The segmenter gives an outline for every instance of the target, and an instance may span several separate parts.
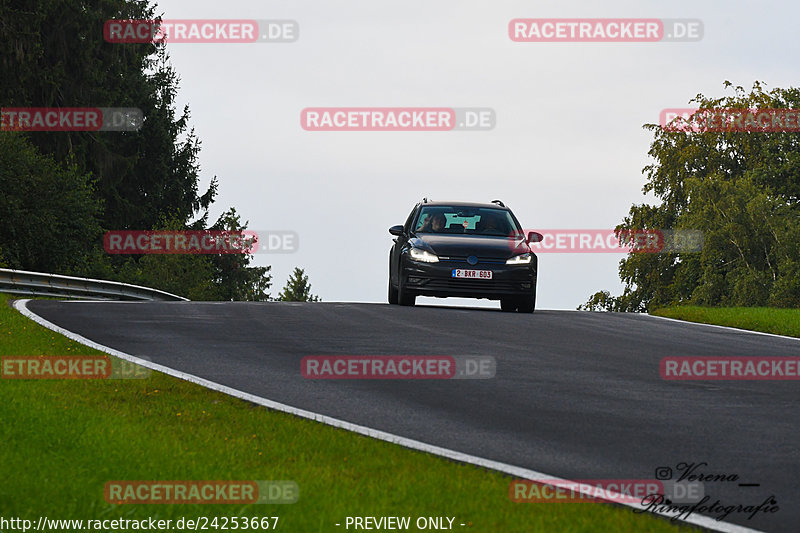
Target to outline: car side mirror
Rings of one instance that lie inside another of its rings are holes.
[[[389,228],[389,232],[390,234],[395,236],[399,236],[403,233],[403,229],[404,229],[403,225],[396,225]]]
[[[526,242],[529,243],[541,242],[543,239],[543,235],[537,232],[528,232]]]

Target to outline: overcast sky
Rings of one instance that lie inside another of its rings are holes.
[[[293,230],[300,236],[299,252],[285,255],[257,254],[255,264],[273,266],[273,295],[277,294],[295,265],[306,269],[314,292],[326,301],[385,302],[390,225],[403,223],[415,203],[425,196],[437,200],[484,201],[503,199],[527,229],[614,228],[634,203],[653,202],[641,193],[651,134],[641,128],[644,123],[657,123],[662,108],[684,107],[697,94],[724,96],[724,79],[749,89],[754,80],[765,81],[768,88],[797,85],[798,36],[794,4],[782,2],[658,1],[521,1],[427,0],[329,2],[161,0],[157,9],[167,19],[291,19],[299,22],[300,38],[294,43],[210,44],[171,43],[167,48],[181,79],[179,102],[191,106],[191,123],[202,142],[200,161],[205,185],[215,174],[221,182],[211,220],[233,205],[254,230]],[[305,132],[299,123],[302,108],[323,107],[487,107],[496,110],[496,127],[490,131],[406,132]],[[610,43],[516,43],[508,37],[508,22],[516,18],[682,18],[703,20],[704,36],[700,42]],[[537,308],[573,309],[601,288],[619,294],[618,254],[540,254]],[[479,301],[419,299],[418,303],[473,304]]]

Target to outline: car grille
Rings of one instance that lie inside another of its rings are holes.
[[[439,260],[441,262],[456,263],[460,263],[469,264],[467,261],[467,256],[449,256],[441,257],[440,255]],[[506,264],[506,259],[491,258],[485,257],[478,257],[477,265],[482,264]]]

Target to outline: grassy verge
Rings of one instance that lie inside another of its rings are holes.
[[[749,330],[796,337],[800,337],[800,309],[787,309],[760,307],[754,308],[737,307],[733,308],[714,308],[694,306],[677,306],[655,310],[649,314],[694,322],[734,327]]]
[[[522,504],[509,501],[508,490],[511,477],[453,462],[261,407],[156,372],[146,379],[114,380],[0,380],[0,460],[4,482],[0,484],[0,517],[67,519],[170,519],[206,517],[279,516],[278,532],[343,531],[346,516],[412,516],[455,517],[454,529],[464,531],[569,531],[692,531],[651,516],[633,513],[630,509],[598,504]],[[301,489],[299,502],[289,505],[111,505],[104,500],[104,483],[115,480],[295,480]],[[98,353],[33,323],[8,306],[4,295],[0,295],[0,355],[88,355]]]

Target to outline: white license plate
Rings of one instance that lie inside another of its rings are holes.
[[[452,277],[457,278],[480,279],[492,279],[492,270],[474,270],[456,269],[452,269]]]

